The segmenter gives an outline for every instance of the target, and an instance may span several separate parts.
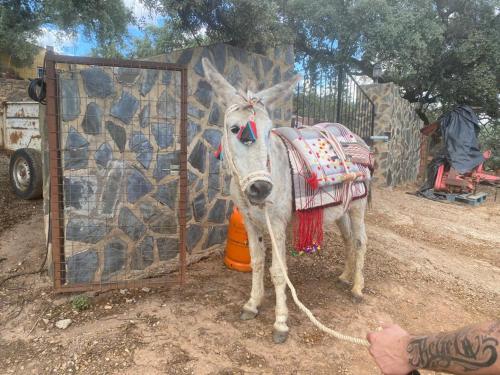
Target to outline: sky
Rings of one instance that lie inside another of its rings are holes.
[[[75,35],[65,33],[52,26],[46,26],[42,28],[42,32],[37,38],[36,42],[40,47],[53,46],[56,52],[61,54],[83,56],[89,56],[93,47],[95,47],[94,41],[86,39],[80,31]],[[160,17],[151,14],[139,0],[124,0],[125,6],[131,10],[136,18],[140,20],[140,23],[144,26],[152,24],[157,25],[162,21]],[[133,37],[139,37],[143,35],[143,31],[138,27],[134,25],[128,25],[128,33]]]

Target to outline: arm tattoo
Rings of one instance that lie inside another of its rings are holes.
[[[500,329],[500,325],[496,323],[487,329],[467,328],[452,333],[448,333],[435,336],[420,336],[412,338],[407,348],[409,356],[409,362],[413,367],[435,370],[460,370],[465,372],[487,368],[495,364],[498,358],[499,344],[498,335],[493,336],[494,332]]]

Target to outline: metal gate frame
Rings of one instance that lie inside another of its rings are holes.
[[[100,291],[113,289],[149,286],[165,286],[169,280],[165,277],[132,280],[104,283],[94,283],[65,285],[64,252],[64,216],[62,182],[61,151],[59,147],[59,120],[56,63],[86,65],[179,71],[181,75],[180,143],[179,164],[179,198],[178,202],[179,238],[179,281],[181,285],[185,283],[187,266],[186,259],[186,213],[188,196],[187,161],[187,67],[176,64],[139,60],[124,60],[57,55],[49,51],[45,58],[45,75],[47,106],[46,115],[46,123],[48,128],[50,204],[49,232],[51,237],[52,259],[54,270],[54,287],[56,292]]]

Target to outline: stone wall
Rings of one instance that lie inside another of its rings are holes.
[[[178,72],[76,65],[66,66],[59,63],[59,68],[61,169],[63,174],[65,275],[67,283],[107,282],[148,276],[177,264],[179,231],[177,220],[179,189],[180,76]],[[220,162],[212,155],[219,145],[223,121],[223,109],[215,102],[210,85],[203,78],[201,57],[208,57],[234,86],[245,87],[248,80],[256,82],[248,87],[256,91],[292,76],[293,56],[291,49],[277,49],[272,56],[255,55],[223,44],[191,49],[153,58],[188,66],[188,184],[187,237],[188,261],[218,248],[226,241],[227,219],[232,211],[232,203],[228,197],[230,177],[222,172]],[[272,114],[277,125],[289,125],[292,108],[290,104]]]
[[[376,160],[375,180],[381,180],[390,186],[416,181],[418,175],[420,158],[419,154],[420,142],[420,130],[423,126],[423,122],[418,116],[415,110],[415,106],[401,97],[399,87],[392,83],[365,85],[363,89],[375,104],[376,115],[374,129],[374,135],[383,135],[388,134],[390,138],[389,142],[376,141],[374,145]]]

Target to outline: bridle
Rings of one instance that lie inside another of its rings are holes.
[[[268,147],[268,143],[265,148],[265,154],[259,155],[258,156],[266,159],[266,169],[257,170],[247,175],[242,177],[237,170],[232,153],[229,147],[229,130],[227,124],[227,117],[233,112],[243,109],[247,109],[251,111],[249,119],[254,120],[257,109],[268,114],[259,98],[246,98],[240,94],[246,104],[243,108],[238,104],[233,104],[226,110],[224,120],[224,127],[222,143],[222,149],[224,153],[224,158],[226,159],[234,177],[240,188],[243,193],[254,183],[258,181],[265,181],[273,185],[270,172],[270,168]],[[262,147],[258,150],[262,153]],[[253,147],[247,144],[246,147]]]

